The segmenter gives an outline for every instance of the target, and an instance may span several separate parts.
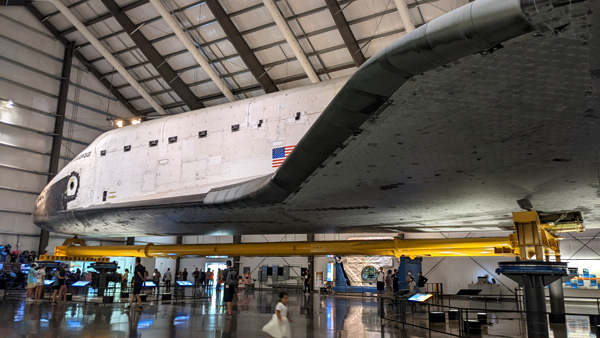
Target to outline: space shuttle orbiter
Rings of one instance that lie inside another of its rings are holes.
[[[100,136],[50,181],[36,202],[33,218],[37,225],[49,231],[85,235],[147,235],[305,233],[380,231],[423,231],[499,229],[517,199],[527,196],[539,207],[554,210],[583,207],[589,221],[599,217],[592,208],[599,203],[595,159],[600,145],[593,106],[598,104],[598,83],[590,77],[599,15],[590,9],[591,1],[537,0],[478,0],[438,18],[397,40],[360,67],[352,76],[172,116],[114,130]]]

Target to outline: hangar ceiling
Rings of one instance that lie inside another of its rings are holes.
[[[308,61],[308,65],[298,61],[298,52],[275,21],[265,5],[273,1],[247,0],[211,0],[205,1],[183,0],[152,1],[144,0],[129,1],[111,0],[93,1],[81,0],[61,2],[102,44],[167,114],[175,114],[228,101],[208,73],[214,73],[233,94],[234,99],[242,99],[311,83],[304,69],[312,68],[320,81],[350,75],[360,64],[406,32],[398,8],[405,0],[343,0],[275,1],[277,8]],[[109,86],[134,115],[153,115],[157,112],[110,63],[90,43],[57,8],[52,2],[25,2],[28,9],[62,40],[74,41],[83,63],[94,68],[105,85]],[[417,27],[467,2],[467,0],[409,0],[405,4],[408,8],[412,20]],[[210,65],[209,72],[199,64],[157,9],[157,4],[167,9],[169,15]]]

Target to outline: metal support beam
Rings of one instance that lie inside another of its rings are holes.
[[[102,2],[107,8],[116,20],[129,35],[136,45],[158,72],[164,80],[175,92],[188,107],[193,110],[205,107],[197,98],[190,89],[173,69],[142,33],[138,25],[134,24],[131,20],[118,5],[114,0],[102,0]]]
[[[312,276],[312,285],[309,286],[310,290],[313,290],[314,288],[316,277],[315,279],[314,262],[314,256],[308,256],[307,269],[308,267],[309,272]],[[307,242],[314,242],[314,234],[307,234]]]
[[[172,273],[175,274],[179,271],[180,271],[181,262],[181,258],[179,257],[177,257],[176,260],[175,271]],[[176,239],[176,244],[179,245],[183,244],[183,236],[177,236]]]
[[[349,25],[337,0],[325,0],[326,5],[331,13],[337,28],[353,60],[357,67],[360,67],[366,60]]]
[[[52,146],[51,148],[48,183],[52,180],[59,169],[59,164],[62,145],[64,124],[66,113],[66,108],[68,100],[68,95],[74,48],[74,43],[71,42],[65,46],[59,91],[53,134]],[[45,251],[49,241],[49,232],[45,230],[41,230],[38,252],[41,253]]]
[[[414,30],[415,30],[415,25],[411,17],[406,0],[394,0],[396,6],[399,13],[405,29],[407,33],[409,33]]]
[[[216,71],[212,68],[208,61],[200,52],[200,51],[196,45],[187,34],[179,25],[168,10],[163,5],[160,0],[150,0],[150,2],[184,45],[192,55],[196,61],[213,81],[214,83],[229,101],[236,101],[235,97]]]
[[[75,51],[75,56],[121,103],[135,116],[139,116],[140,114],[136,108],[114,87],[111,84],[97,69],[93,67],[89,61],[79,52],[79,51]],[[52,25],[40,11],[35,8],[31,2],[27,2],[25,6],[48,30],[51,34],[65,46],[70,42],[67,39],[60,35],[59,31]]]
[[[79,31],[94,47],[124,78],[127,82],[131,84],[134,89],[154,108],[156,112],[162,115],[166,115],[166,112],[131,75],[127,72],[123,66],[98,40],[75,16],[60,0],[50,0],[69,22],[75,26]]]
[[[240,265],[240,260],[241,256],[234,256],[233,259],[233,266],[235,270],[238,274],[238,276],[241,276]],[[233,235],[233,244],[241,244],[241,235]]]
[[[57,173],[59,168],[59,163],[63,137],[63,132],[66,113],[66,109],[68,98],[68,94],[74,47],[74,43],[72,42],[65,46],[64,58],[61,76],[55,121],[53,135],[49,171],[51,174],[48,178],[48,182],[50,182],[54,176],[54,173]]]
[[[32,0],[1,0],[0,2],[0,6],[23,6],[27,3],[31,1]]]
[[[234,47],[243,61],[266,93],[278,91],[277,87],[255,55],[239,31],[221,5],[218,0],[207,0],[206,3],[209,8],[219,23],[219,24],[225,33],[228,39]]]
[[[549,285],[549,291],[551,311],[549,318],[550,323],[565,323],[566,321],[564,295],[563,286],[564,280],[560,279],[553,282]]]
[[[87,27],[108,19],[112,17],[112,14],[109,12],[87,21],[83,23]],[[147,4],[149,0],[138,0],[123,7],[121,10],[123,13],[141,6]],[[60,32],[60,37],[77,31],[76,27],[72,27]],[[123,33],[123,30],[116,33]],[[161,17],[156,17],[155,21]],[[145,24],[149,24],[146,20]],[[103,41],[103,38],[98,39]],[[59,13],[58,11],[54,13]],[[48,15],[51,16],[52,14]]]
[[[284,36],[288,44],[294,53],[311,82],[314,83],[321,82],[312,65],[306,56],[298,41],[288,25],[286,19],[282,15],[277,6],[273,0],[263,0],[263,3],[271,15],[277,26]]]

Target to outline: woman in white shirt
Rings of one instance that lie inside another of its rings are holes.
[[[44,287],[44,282],[46,273],[45,270],[46,266],[45,265],[41,265],[41,267],[37,270],[35,274],[36,280],[36,288],[35,299],[38,300],[41,298],[42,291]]]
[[[275,313],[272,318],[261,330],[266,333],[271,337],[276,338],[291,338],[291,333],[290,322],[294,322],[289,318],[288,307],[288,294],[282,291],[279,295],[280,300],[277,304],[275,309]]]
[[[382,267],[381,266],[377,272],[377,292],[378,296],[382,295],[384,291],[385,283],[385,274]]]

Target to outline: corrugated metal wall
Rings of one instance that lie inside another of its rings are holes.
[[[21,250],[37,250],[39,230],[31,221],[31,213],[36,197],[47,183],[55,113],[56,113],[64,46],[58,41],[23,7],[2,7],[0,9],[0,245],[8,243]],[[108,95],[108,90],[74,58],[73,63],[61,152],[60,169],[103,132],[112,128],[108,116],[131,117],[130,113],[113,97]],[[63,241],[54,235],[49,248]],[[13,108],[7,108],[8,99],[14,101]]]

